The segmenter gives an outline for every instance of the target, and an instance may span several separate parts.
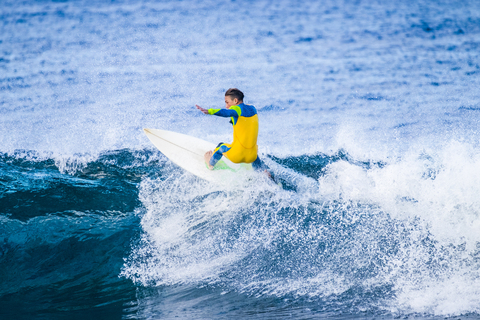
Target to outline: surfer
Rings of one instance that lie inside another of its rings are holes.
[[[207,165],[211,171],[216,163],[224,156],[234,163],[252,163],[254,170],[265,170],[270,177],[270,175],[265,166],[258,156],[257,152],[258,150],[257,141],[259,124],[258,123],[258,117],[256,108],[252,105],[243,104],[244,95],[241,91],[235,88],[229,88],[225,94],[225,109],[206,109],[196,105],[196,108],[205,114],[231,118],[230,122],[233,126],[233,141],[231,144],[221,143],[212,151],[207,151],[204,156]]]

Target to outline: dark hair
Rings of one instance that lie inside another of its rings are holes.
[[[236,88],[231,88],[226,91],[225,96],[229,96],[233,99],[237,98],[239,102],[242,102],[244,97],[244,95],[241,91]]]

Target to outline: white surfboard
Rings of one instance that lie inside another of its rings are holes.
[[[150,140],[166,157],[179,166],[189,172],[205,180],[218,183],[227,182],[240,177],[243,172],[253,171],[251,164],[237,164],[233,163],[224,157],[215,165],[214,170],[209,170],[204,160],[204,155],[207,151],[215,149],[216,145],[198,138],[170,131],[157,129],[144,129],[145,133]]]

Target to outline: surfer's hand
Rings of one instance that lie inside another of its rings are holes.
[[[205,114],[209,114],[208,111],[208,109],[203,108],[197,105],[196,106],[197,110],[198,109]]]

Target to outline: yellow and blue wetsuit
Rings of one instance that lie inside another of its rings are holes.
[[[233,128],[233,141],[231,144],[221,143],[216,147],[209,163],[212,167],[224,156],[234,163],[252,163],[253,169],[263,169],[264,166],[257,153],[258,149],[257,143],[258,131],[258,117],[257,112],[254,106],[242,103],[235,106],[231,106],[230,109],[208,109],[208,114],[224,117],[230,117]]]

